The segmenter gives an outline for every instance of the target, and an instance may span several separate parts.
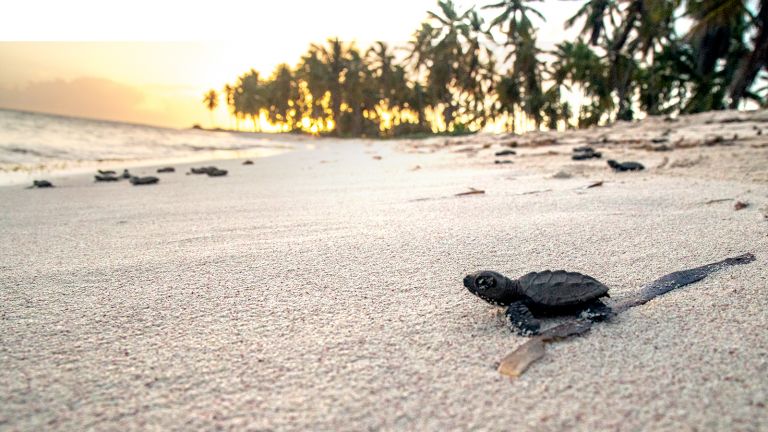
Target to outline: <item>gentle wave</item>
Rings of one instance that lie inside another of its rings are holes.
[[[298,136],[268,136],[264,134],[219,131],[215,132],[191,129],[183,130],[132,124],[0,109],[0,171],[6,172],[59,170],[86,165],[114,162],[124,162],[132,165],[153,161],[191,161],[195,160],[269,156],[291,150],[299,143],[309,138]]]

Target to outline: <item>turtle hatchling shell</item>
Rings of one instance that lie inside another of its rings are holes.
[[[547,270],[542,272],[534,272],[526,274],[519,279],[520,288],[524,294],[536,303],[549,306],[565,306],[574,305],[590,301],[606,295],[609,288],[595,279],[589,276],[573,272]]]

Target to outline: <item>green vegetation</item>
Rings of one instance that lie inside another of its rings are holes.
[[[640,112],[652,115],[690,113],[739,107],[746,99],[766,106],[765,70],[768,65],[768,0],[760,0],[759,4],[738,0],[588,0],[566,26],[583,26],[578,40],[561,42],[549,53],[538,48],[534,17],[545,19],[527,0],[503,0],[480,8],[498,15],[487,24],[475,8],[459,12],[450,0],[441,0],[413,35],[409,45],[398,50],[380,41],[364,52],[353,44],[330,38],[324,45],[311,44],[294,69],[283,63],[266,79],[253,69],[224,87],[227,105],[238,122],[246,121],[257,130],[263,125],[285,132],[297,131],[345,136],[417,136],[432,133],[469,133],[495,123],[510,131],[530,129],[584,127],[619,120],[633,120]],[[216,91],[206,93],[205,105],[214,110]],[[676,24],[684,20],[691,24],[685,34],[678,34]]]
[[[213,125],[213,111],[217,108],[218,104],[218,99],[219,97],[216,91],[212,89],[207,92],[204,96],[203,102],[208,110],[211,112],[211,121]]]

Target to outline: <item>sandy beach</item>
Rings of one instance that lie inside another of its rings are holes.
[[[156,167],[135,168],[134,173],[160,176],[157,186],[134,187],[124,182],[97,184],[85,173],[50,177],[56,189],[26,189],[18,184],[0,188],[0,430],[564,430],[768,431],[768,117],[766,111],[745,117],[729,112],[668,121],[661,118],[566,134],[492,135],[412,141],[316,140],[285,154],[257,159],[248,167],[235,160],[209,162],[230,171],[225,178],[185,175],[190,165],[177,165],[173,174],[154,174]],[[758,257],[754,263],[725,270],[594,327],[588,335],[550,346],[547,356],[514,381],[497,373],[498,361],[526,340],[508,329],[502,311],[474,297],[461,285],[464,274],[490,268],[513,277],[535,270],[564,269],[590,274],[609,286],[612,300],[619,300],[662,275],[748,252]],[[602,159],[571,161],[571,148],[588,143],[603,153]],[[645,171],[616,173],[607,168],[606,159],[643,162]],[[517,155],[496,157],[503,149],[513,149]],[[473,187],[485,193],[458,196]],[[737,200],[749,205],[735,211]]]

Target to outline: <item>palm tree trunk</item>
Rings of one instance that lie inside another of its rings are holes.
[[[425,114],[423,106],[419,106],[417,110],[417,122],[420,126],[424,126],[425,124]]]
[[[331,94],[331,109],[333,117],[334,125],[334,131],[335,135],[340,135],[342,131],[340,129],[340,121],[341,113],[340,115],[341,95],[342,97],[340,85],[338,85],[338,76],[335,77],[336,81],[332,87]]]
[[[754,81],[761,68],[768,65],[768,0],[761,0],[761,9],[757,17],[758,25],[758,31],[754,39],[754,49],[747,58],[742,61],[740,66],[729,89],[731,98],[730,108],[736,109],[741,99],[742,100]]]
[[[353,115],[354,115],[353,120],[353,129],[352,134],[357,137],[362,136],[362,129],[364,118],[363,114],[362,109],[358,107],[354,110]]]
[[[446,131],[450,130],[449,129],[449,125],[453,122],[454,118],[455,108],[452,102],[447,102],[443,110],[443,114],[445,125]]]

